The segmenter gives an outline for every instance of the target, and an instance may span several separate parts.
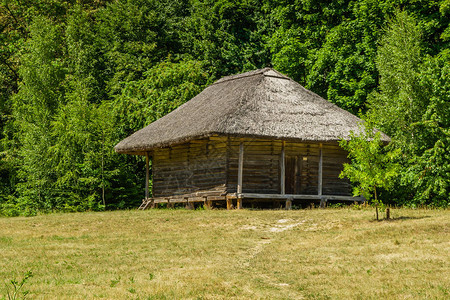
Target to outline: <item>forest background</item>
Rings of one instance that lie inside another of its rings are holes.
[[[0,8],[0,215],[33,215],[38,212],[118,209],[137,206],[144,195],[144,160],[139,157],[115,154],[113,147],[118,141],[183,104],[220,77],[268,66],[275,68],[326,99],[359,116],[392,137],[392,142],[385,151],[390,163],[398,167],[379,196],[385,203],[410,206],[427,205],[448,207],[450,197],[450,26],[450,0],[340,0],[334,1],[312,0],[271,1],[267,0],[168,0],[84,0],[73,1],[51,0],[1,0]]]

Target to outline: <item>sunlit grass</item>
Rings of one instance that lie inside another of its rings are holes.
[[[0,223],[0,297],[6,294],[3,284],[14,278],[18,279],[29,270],[35,275],[25,284],[32,299],[76,299],[82,298],[133,299],[312,299],[406,299],[431,298],[444,299],[450,297],[450,236],[449,232],[450,214],[448,210],[393,210],[394,221],[375,222],[373,210],[334,209],[286,211],[235,211],[217,210],[207,211],[161,210],[46,215],[29,218],[1,218]]]

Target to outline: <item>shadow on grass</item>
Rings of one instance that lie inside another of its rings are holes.
[[[431,218],[431,216],[401,216],[397,217],[392,217],[389,219],[381,218],[378,220],[374,219],[373,222],[393,222],[400,221],[413,220],[417,220],[422,219]]]

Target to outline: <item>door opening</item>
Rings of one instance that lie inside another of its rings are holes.
[[[299,194],[301,185],[301,157],[297,156],[286,156],[285,163],[285,188],[286,194]]]

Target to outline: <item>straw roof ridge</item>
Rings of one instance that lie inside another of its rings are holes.
[[[275,70],[268,67],[264,68],[255,70],[244,73],[226,76],[220,79],[213,83],[213,85],[215,84],[219,84],[224,82],[243,78],[258,75],[263,75],[267,77],[272,77],[281,78],[289,80],[293,80],[292,79],[286,76]]]
[[[208,137],[213,135],[232,136],[293,140],[311,142],[335,142],[343,138],[350,139],[350,131],[358,132],[362,120],[310,91],[288,77],[270,68],[265,68],[241,74],[224,77],[206,88],[199,94],[170,113],[131,135],[116,145],[115,150],[121,153],[140,153],[159,147],[163,147],[195,139]],[[389,141],[389,137],[382,133],[382,140]]]

